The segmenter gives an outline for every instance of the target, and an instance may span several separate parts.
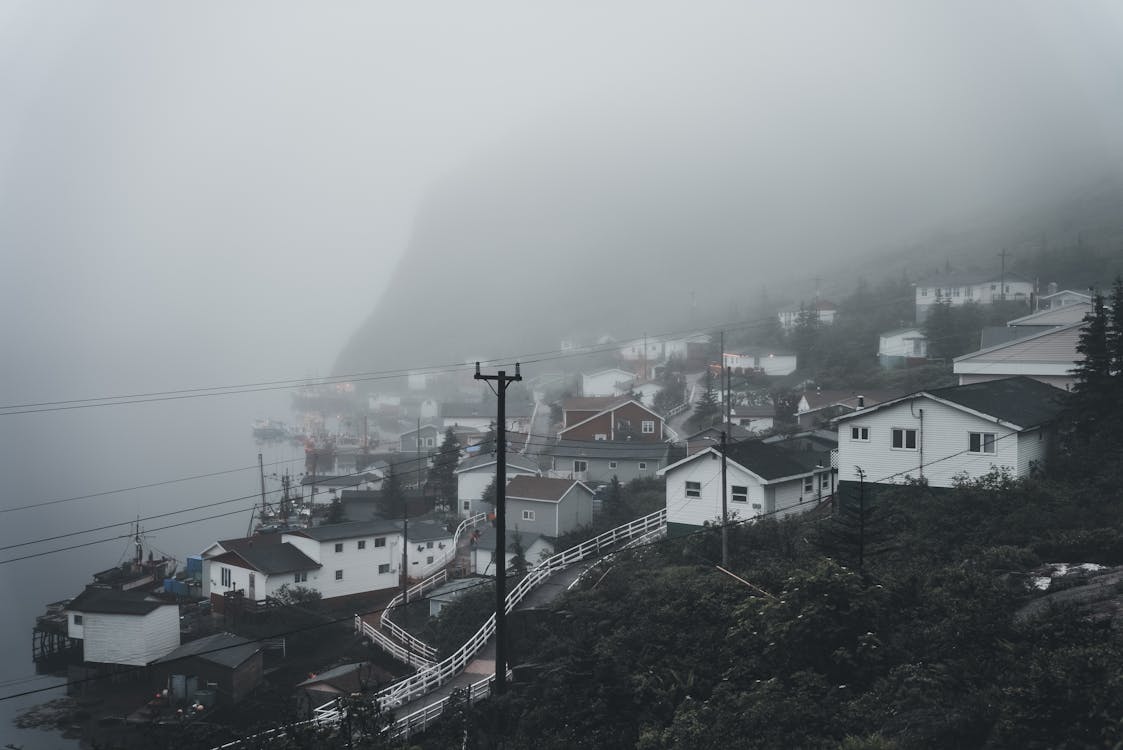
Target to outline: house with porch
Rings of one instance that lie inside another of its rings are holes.
[[[928,355],[927,338],[922,329],[918,327],[906,327],[880,333],[879,337],[878,360],[881,367],[888,369],[926,363]]]
[[[559,440],[543,449],[541,453],[549,462],[548,477],[572,479],[590,483],[607,483],[614,477],[625,483],[634,479],[655,477],[657,471],[666,465],[671,446],[666,443],[638,441],[634,442],[616,441]]]
[[[594,492],[579,480],[528,476],[518,476],[511,479],[506,486],[506,527],[553,538],[591,524],[593,519]]]
[[[744,519],[762,516],[781,516],[811,510],[834,495],[834,476],[829,453],[810,451],[793,451],[757,440],[750,440],[726,445],[726,504],[730,519]],[[667,526],[670,534],[690,532],[710,523],[720,522],[722,515],[721,478],[722,452],[719,446],[704,448],[685,457],[658,472],[666,481]]]
[[[69,638],[81,641],[84,663],[145,666],[180,645],[179,606],[173,602],[166,602],[142,591],[117,589],[95,584],[89,586],[66,606],[67,634]]]
[[[839,481],[857,483],[861,472],[866,483],[901,483],[918,479],[933,487],[952,487],[960,479],[976,479],[998,469],[1017,477],[1026,477],[1045,462],[1055,422],[1064,409],[1066,392],[1028,377],[1021,376],[919,392],[847,413],[835,419],[839,430],[838,455]]]

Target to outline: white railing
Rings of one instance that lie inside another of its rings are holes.
[[[417,662],[418,655],[426,667],[432,667],[437,654],[436,649],[417,638],[393,622],[391,616],[394,609],[401,605],[420,598],[430,591],[448,580],[447,568],[443,568],[438,572],[406,590],[404,597],[400,593],[391,600],[383,611],[380,620],[381,628],[388,632],[402,644],[406,644],[404,649],[383,633],[371,634],[378,630],[371,625],[368,631],[366,622],[356,626],[356,631],[361,630],[370,637],[373,642],[399,660],[412,666],[420,666]],[[479,513],[462,521],[455,531],[451,550],[446,555],[442,565],[447,565],[456,559],[461,534],[469,528],[487,520],[487,513]],[[409,658],[401,658],[402,653]]]
[[[666,530],[666,510],[662,509],[613,529],[547,559],[530,570],[507,596],[505,610],[509,612],[538,584],[555,572],[618,543],[627,542],[638,544]],[[495,629],[495,614],[456,652],[435,666],[425,669],[380,691],[374,696],[383,710],[397,708],[425,695],[446,683],[459,673],[490,639]],[[396,720],[389,730],[395,738],[422,731],[440,716],[451,698],[445,697]],[[337,699],[314,709],[310,722],[320,726],[340,722],[345,712]],[[474,702],[488,696],[492,675],[469,685],[469,701]],[[283,729],[277,727],[254,737],[283,736]],[[224,750],[241,746],[240,739],[214,749]]]
[[[356,632],[369,638],[373,643],[384,651],[400,661],[418,669],[430,669],[435,666],[436,649],[435,649],[409,635],[410,641],[404,646],[387,635],[378,627],[363,620],[361,616],[355,615],[355,622]]]
[[[549,558],[533,567],[528,573],[507,595],[505,611],[509,612],[536,586],[555,572],[615,545],[663,529],[666,523],[666,510],[662,509],[649,515],[615,528]],[[495,630],[495,616],[493,613],[486,622],[463,646],[432,669],[421,671],[390,686],[376,695],[384,710],[397,708],[425,695],[449,681],[462,670],[490,639]]]

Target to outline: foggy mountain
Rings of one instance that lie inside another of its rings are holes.
[[[769,18],[779,39],[758,48],[713,48],[682,70],[654,69],[650,83],[613,99],[591,95],[469,160],[431,188],[416,215],[411,239],[386,291],[335,364],[339,373],[510,355],[554,347],[564,335],[629,337],[727,320],[731,310],[751,311],[766,287],[774,305],[812,296],[817,283],[828,293],[862,272],[877,279],[905,253],[919,265],[943,263],[945,256],[979,256],[984,268],[1001,243],[1075,231],[1062,217],[1081,213],[1082,201],[1108,201],[1094,216],[1110,215],[1120,204],[1116,187],[1123,153],[1123,109],[1117,90],[1095,89],[1098,73],[1121,70],[1119,46],[1111,43],[1090,13],[1071,16],[1021,4],[997,11],[953,4],[918,15],[884,8],[875,29],[840,13],[827,28],[806,24],[798,13]]]

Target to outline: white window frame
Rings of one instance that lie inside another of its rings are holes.
[[[344,545],[341,541],[334,544],[334,553],[342,553],[344,550]]]
[[[869,426],[851,426],[851,441],[869,442]]]
[[[232,570],[228,567],[222,567],[220,570],[220,574],[221,586],[228,587],[232,586]]]
[[[573,473],[584,473],[588,471],[588,464],[586,460],[573,460]]]
[[[647,462],[639,462],[638,467],[639,471],[643,471],[647,469]]]
[[[814,491],[814,480],[813,476],[804,477],[803,486],[803,493],[809,493]]]
[[[972,432],[968,432],[968,452],[973,454],[982,455],[994,455],[996,452],[995,444],[997,439],[997,434],[992,432]],[[989,443],[987,439],[989,435]]]
[[[739,503],[748,503],[748,486],[731,485],[731,501]]]
[[[655,434],[655,420],[641,420],[641,434]]]
[[[463,503],[463,510],[468,511],[470,511],[471,505],[471,501],[469,500],[464,500]]]
[[[83,615],[78,613],[73,613],[73,624],[77,626],[83,625]]]
[[[689,498],[701,498],[701,488],[702,490],[701,482],[691,481],[685,481],[685,496]]]
[[[344,580],[343,573],[344,573],[343,569],[336,569],[335,572],[335,580],[340,581]]]
[[[531,522],[535,521],[535,511],[533,510],[524,509],[522,512],[522,520]]]
[[[294,583],[302,583],[307,581],[307,571],[298,571],[294,573]]]
[[[617,469],[618,464],[617,461],[610,461],[609,464],[609,469]]]
[[[357,548],[360,550],[365,550],[366,548],[366,544],[367,544],[366,540],[358,540],[357,544]]]
[[[894,450],[914,452],[918,450],[918,431],[913,428],[908,428],[894,427],[890,429],[891,434],[890,449]],[[900,433],[901,439],[901,446],[895,444],[898,433]],[[912,439],[913,447],[908,447],[910,433]]]
[[[374,541],[374,547],[377,548],[381,547],[385,547],[387,543],[386,541],[386,537],[376,537]]]
[[[594,436],[594,441],[607,441],[607,434],[603,433],[595,433]]]
[[[386,574],[390,573],[390,566],[387,562],[383,564],[379,564],[378,569],[378,574],[383,575],[381,574]]]

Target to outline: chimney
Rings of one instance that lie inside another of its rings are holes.
[[[857,405],[859,409],[864,408],[865,404],[864,397],[863,395],[858,395],[857,400]]]

